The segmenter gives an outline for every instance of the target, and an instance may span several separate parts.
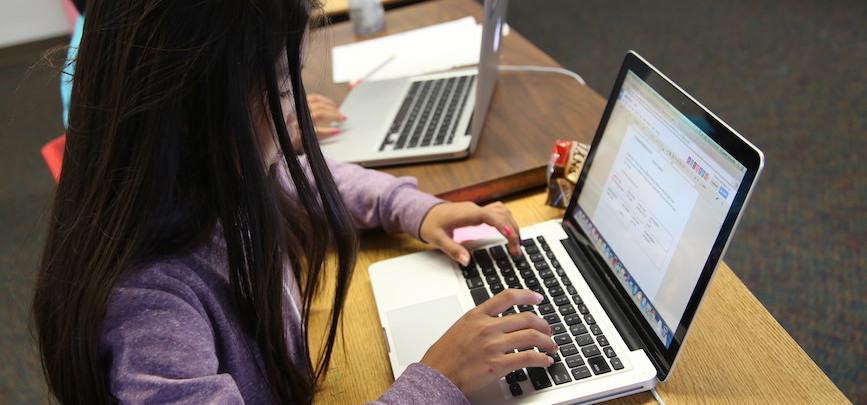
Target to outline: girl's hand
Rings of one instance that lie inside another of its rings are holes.
[[[512,371],[527,367],[547,367],[553,364],[553,359],[546,354],[532,350],[514,352],[514,350],[536,347],[551,354],[559,349],[551,337],[550,325],[532,312],[527,312],[501,317],[496,316],[514,305],[538,305],[542,300],[542,296],[530,290],[516,289],[506,289],[462,316],[424,355],[421,362],[438,371],[450,380],[464,393],[470,393],[498,379]]]
[[[470,260],[469,252],[461,245],[452,239],[453,231],[457,228],[482,224],[487,224],[494,227],[507,238],[509,252],[514,256],[520,255],[520,237],[517,225],[511,213],[502,202],[497,202],[481,207],[471,202],[462,202],[458,203],[442,203],[431,208],[422,222],[419,235],[422,240],[440,249],[454,260],[464,265],[468,264]]]
[[[336,103],[332,100],[324,96],[317,94],[309,94],[307,99],[317,136],[320,140],[325,139],[338,134],[341,132],[340,126],[347,118],[340,112]],[[293,130],[298,133],[297,123],[294,119],[286,122],[292,122]]]

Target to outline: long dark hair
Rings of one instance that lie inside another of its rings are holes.
[[[312,0],[207,0],[203,1],[117,0],[87,2],[87,16],[74,77],[69,127],[62,171],[54,202],[33,305],[35,324],[44,371],[53,395],[63,403],[111,403],[106,366],[99,357],[100,327],[112,287],[125,270],[193,249],[220,228],[227,247],[230,288],[239,318],[259,348],[272,395],[277,402],[311,402],[316,384],[328,367],[357,248],[356,233],[318,146],[306,100],[301,71],[303,41],[312,15],[320,6]],[[335,294],[326,341],[315,368],[307,348],[307,326],[312,300],[321,281],[326,254],[331,249],[337,253]],[[294,364],[289,355],[283,311],[284,265],[289,261],[303,293],[304,342],[294,342],[305,355],[305,364]],[[278,68],[285,58],[303,147],[316,184],[311,186],[293,149],[281,107]],[[254,129],[263,111],[284,159],[298,198],[290,199],[264,165],[260,134]]]

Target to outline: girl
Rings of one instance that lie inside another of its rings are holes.
[[[450,238],[452,228],[485,222],[495,226],[508,238],[511,252],[517,253],[519,238],[514,220],[502,204],[479,207],[472,203],[448,204],[415,190],[414,179],[392,177],[351,165],[326,162],[319,149],[301,77],[303,40],[315,5],[306,0],[208,0],[194,1],[136,0],[90,1],[74,79],[67,146],[34,301],[34,313],[43,365],[52,393],[63,403],[311,403],[316,386],[328,367],[357,249],[356,228],[384,227],[389,232],[405,231],[434,245],[464,264],[470,259],[467,251]],[[548,366],[551,357],[535,351],[514,351],[526,347],[555,350],[548,324],[530,312],[501,318],[496,315],[515,304],[538,304],[542,297],[530,291],[507,290],[464,315],[379,400],[388,403],[465,403],[464,395],[518,368]],[[307,323],[329,250],[336,255],[336,287],[325,348],[315,365],[307,348]],[[294,122],[299,129],[296,137],[286,128]]]

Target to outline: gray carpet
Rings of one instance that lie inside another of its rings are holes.
[[[867,1],[716,2],[712,1],[627,2],[560,0],[513,0],[509,18],[512,25],[560,62],[582,74],[591,86],[606,97],[625,50],[636,49],[766,152],[768,165],[725,260],[813,359],[855,403],[867,403],[864,332],[867,328],[864,241],[867,237],[867,171],[860,161],[867,150]],[[53,183],[39,155],[39,148],[61,132],[56,72],[42,67],[29,69],[45,49],[64,40],[58,39],[0,51],[0,211],[0,280],[0,403],[44,403],[44,386],[29,330],[28,309]]]
[[[867,237],[867,171],[863,162],[867,147],[867,1],[694,1],[512,0],[508,16],[511,25],[562,64],[582,75],[591,87],[607,97],[626,50],[638,51],[765,152],[768,164],[725,259],[742,280],[831,379],[855,403],[867,403],[865,356],[867,269],[864,242]]]

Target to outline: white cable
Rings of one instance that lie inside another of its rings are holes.
[[[651,391],[652,394],[655,399],[658,403],[660,405],[665,405],[665,403],[659,395],[655,388],[652,388]]]
[[[582,77],[578,74],[565,68],[540,66],[526,65],[499,65],[499,71],[516,72],[532,72],[553,73],[566,75],[576,80],[582,85],[586,85],[586,83]]]

